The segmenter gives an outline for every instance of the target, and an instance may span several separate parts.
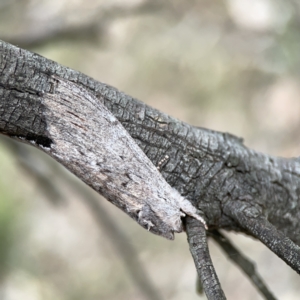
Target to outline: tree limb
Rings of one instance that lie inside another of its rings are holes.
[[[181,218],[186,214],[203,221],[199,213],[204,215],[210,230],[223,229],[246,233],[259,239],[298,272],[300,257],[299,252],[300,238],[300,159],[294,158],[290,159],[278,158],[255,152],[244,146],[241,139],[231,135],[191,126],[168,116],[111,87],[42,57],[0,41],[0,133],[20,139],[41,149],[56,159],[81,179],[129,215],[145,228],[155,233],[173,239],[173,233],[181,231]],[[154,166],[159,166],[160,174]]]
[[[4,42],[0,42],[0,85],[1,101],[8,102],[8,111],[1,110],[0,131],[9,135],[23,137],[29,140],[35,140],[37,144],[46,145],[52,142],[45,137],[45,121],[38,115],[43,113],[44,106],[37,107],[35,103],[44,92],[49,93],[53,86],[53,75],[63,78],[70,83],[74,83],[85,88],[98,98],[121,123],[156,167],[161,159],[168,155],[169,160],[160,172],[168,183],[204,212],[209,226],[213,228],[224,228],[229,230],[248,232],[223,212],[224,198],[241,199],[261,206],[268,215],[270,222],[299,245],[300,237],[297,233],[299,229],[300,209],[299,205],[300,183],[300,159],[275,158],[250,150],[243,145],[241,140],[231,135],[191,126],[168,116],[105,84],[98,82],[79,72],[67,68],[31,52],[18,48]],[[15,125],[16,121],[20,122],[20,111],[13,109],[12,105],[19,101],[20,97],[26,97],[21,108],[23,116],[23,124]],[[9,112],[14,113],[9,119]],[[34,107],[35,111],[28,108]]]
[[[236,201],[225,206],[225,212],[229,214],[244,228],[251,234],[258,239],[263,243],[273,252],[277,255],[299,274],[300,274],[300,247],[283,234],[276,229],[266,218],[262,216],[259,210],[255,207],[251,206],[247,203]]]
[[[80,73],[67,68],[31,52],[18,48],[4,42],[0,42],[0,93],[1,97],[0,124],[0,132],[12,136],[22,138],[26,141],[45,148],[51,144],[51,140],[47,135],[47,130],[44,118],[45,105],[41,103],[41,99],[45,93],[48,98],[55,85],[52,75],[61,77],[70,84],[74,83],[85,88],[91,93],[89,97],[98,105],[103,102],[108,109],[121,123],[152,162],[155,166],[168,154],[169,160],[160,172],[168,183],[175,188],[186,198],[204,212],[209,226],[213,228],[222,228],[250,233],[223,212],[225,199],[242,199],[246,202],[256,204],[261,207],[271,223],[298,244],[300,244],[299,228],[300,210],[299,204],[300,184],[300,160],[276,158],[261,154],[247,148],[242,144],[241,140],[229,134],[217,132],[201,128],[193,127],[168,116],[105,84],[96,81]],[[90,112],[94,115],[93,122],[97,120],[97,109],[91,103]],[[79,120],[76,116],[69,114],[69,120],[76,124]],[[74,125],[74,131],[77,135],[78,126]],[[94,132],[92,137],[99,138],[98,134]],[[18,110],[13,106],[21,105]]]

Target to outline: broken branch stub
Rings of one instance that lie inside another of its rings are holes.
[[[76,84],[52,76],[52,87],[51,92],[42,94],[41,99],[44,110],[43,115],[46,125],[48,138],[52,141],[48,147],[35,144],[66,167],[73,173],[129,215],[145,228],[154,233],[170,239],[174,239],[174,232],[182,232],[182,226],[181,217],[187,214],[205,223],[203,219],[198,215],[195,207],[167,183],[157,169],[138,146],[122,125],[94,95]]]

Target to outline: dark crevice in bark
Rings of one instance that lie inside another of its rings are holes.
[[[29,142],[33,142],[37,144],[39,146],[41,146],[45,148],[50,148],[53,142],[53,140],[48,137],[34,134],[33,133],[29,133],[25,136],[19,135],[18,136],[14,135],[8,135],[13,138],[15,138],[13,137],[20,139],[21,141],[25,140]]]

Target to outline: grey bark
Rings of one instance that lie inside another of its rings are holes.
[[[211,260],[207,243],[206,231],[203,225],[196,220],[188,217],[186,219],[186,224],[188,241],[190,246],[190,251],[193,257],[195,265],[205,293],[208,300],[225,300],[226,298],[221,286],[212,262]]]
[[[47,133],[45,120],[40,113],[46,108],[36,103],[42,94],[50,91],[52,87],[52,74],[82,86],[93,93],[123,125],[141,148],[155,165],[167,154],[170,158],[161,172],[167,182],[198,207],[205,213],[208,224],[211,228],[224,228],[238,231],[249,232],[242,228],[229,216],[222,211],[225,200],[242,200],[261,211],[271,223],[298,244],[300,244],[299,226],[300,212],[299,206],[300,182],[300,162],[299,158],[289,159],[271,157],[246,148],[239,139],[229,134],[194,127],[170,117],[107,85],[96,81],[81,73],[67,68],[40,56],[5,43],[0,42],[0,63],[1,119],[0,128],[1,132],[10,136],[22,137],[29,141],[34,141],[45,148],[51,144],[51,140]]]
[[[181,217],[187,213],[201,219],[193,205],[182,197],[177,191],[169,186],[155,167],[133,140],[121,124],[94,95],[76,84],[50,76],[47,90],[35,95],[27,91],[14,90],[10,88],[5,91],[1,103],[1,119],[2,133],[15,137],[31,144],[41,149],[61,163],[82,180],[128,214],[144,227],[151,231],[172,240],[174,232],[182,232]],[[18,133],[18,128],[23,129],[22,133]],[[5,71],[5,75],[10,73]]]
[[[145,169],[151,171],[159,188],[150,195],[157,195],[152,199],[140,199],[141,194],[131,194],[131,202],[134,207],[141,205],[145,208],[140,217],[140,209],[129,209],[118,200],[123,197],[131,184],[141,187],[151,176],[142,177],[134,183],[134,178],[128,178],[123,171],[123,181],[116,182],[112,176],[109,181],[115,186],[106,185],[103,189],[103,178],[109,173],[94,164],[101,155],[101,149],[95,147],[92,152],[85,145],[84,158],[89,152],[93,157],[88,167],[83,159],[80,167],[86,166],[83,173],[78,166],[71,161],[71,170],[81,177],[87,183],[105,196],[145,227],[156,233],[171,238],[174,231],[180,231],[181,203],[184,202],[188,207],[185,211],[198,218],[198,211],[204,214],[209,230],[220,229],[232,230],[245,233],[258,238],[299,273],[300,241],[299,229],[300,225],[300,158],[277,158],[256,152],[244,146],[241,139],[228,134],[191,126],[154,109],[108,85],[98,82],[81,73],[62,66],[38,55],[2,42],[0,46],[0,133],[21,139],[43,149],[69,168],[70,162],[65,162],[72,153],[66,153],[63,159],[54,153],[58,144],[66,141],[56,140],[55,118],[60,124],[60,133],[68,137],[69,147],[64,149],[79,152],[87,139],[97,144],[102,137],[101,124],[98,119],[98,114],[100,103],[105,105],[108,113],[118,119],[126,130],[121,132],[131,144],[137,156],[143,157],[137,173],[146,174]],[[82,98],[87,98],[83,101],[90,105],[88,122],[95,129],[87,132],[78,117],[79,111],[69,114],[61,107],[57,110],[51,101],[64,89],[75,89],[75,94],[67,99],[71,108]],[[153,164],[160,167],[161,174],[169,185],[177,190],[179,195],[167,186],[152,166],[131,142],[132,138]],[[164,203],[173,214],[173,219],[162,208],[155,212],[155,203]],[[73,140],[81,130],[82,141],[78,140],[78,148],[73,147]],[[117,165],[124,164],[128,167],[131,162],[129,154],[126,161],[120,160]],[[71,126],[74,131],[64,133],[64,126]],[[159,215],[163,210],[167,214],[163,216]],[[190,206],[183,200],[188,198]],[[106,141],[97,145],[105,146]],[[145,210],[147,218],[142,218]],[[55,117],[48,117],[55,112]],[[115,118],[110,125],[115,125]],[[169,196],[171,201],[165,201]],[[130,203],[127,198],[124,203]],[[116,197],[116,189],[119,193]]]

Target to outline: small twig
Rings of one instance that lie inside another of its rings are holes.
[[[300,247],[297,245],[290,239],[281,232],[276,229],[266,218],[262,216],[260,211],[255,207],[251,206],[244,202],[234,201],[229,203],[224,207],[226,212],[226,213],[236,220],[240,225],[243,228],[252,235],[263,243],[273,252],[283,260],[293,269],[300,275]]]
[[[267,300],[276,300],[276,299],[265,284],[263,280],[257,272],[254,263],[247,258],[231,243],[229,239],[218,231],[214,230],[209,232],[209,236],[214,239],[214,240],[221,248],[227,255],[229,259],[233,261],[248,277],[253,284],[264,297]]]
[[[204,225],[196,219],[187,216],[186,221],[186,229],[188,238],[188,242],[190,246],[190,251],[193,257],[197,272],[208,300],[221,300],[226,299],[225,295],[222,289],[213,265],[211,260],[207,243],[206,232]]]

